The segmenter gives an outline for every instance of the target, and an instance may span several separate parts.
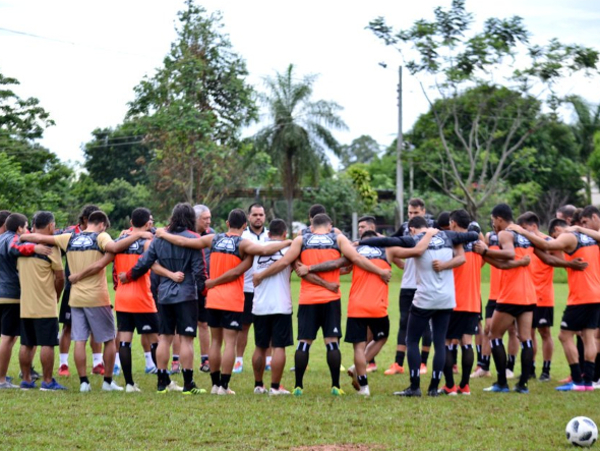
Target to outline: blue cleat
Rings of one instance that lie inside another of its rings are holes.
[[[145,367],[145,374],[156,374],[158,370],[156,366],[151,366],[153,367]]]
[[[25,390],[34,389],[38,388],[37,387],[34,380],[30,381],[32,382],[21,381],[20,385],[20,389]]]
[[[40,390],[43,391],[54,391],[67,390],[67,387],[64,386],[60,384],[53,378],[50,383],[42,382]]]
[[[502,385],[501,385],[496,382],[492,386],[482,389],[486,392],[499,393],[509,393],[510,391],[508,384]]]

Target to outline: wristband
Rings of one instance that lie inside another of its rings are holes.
[[[482,254],[482,257],[485,257],[487,253],[488,249],[487,248],[485,249],[484,250]]]

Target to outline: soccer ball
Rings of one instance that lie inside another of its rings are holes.
[[[590,418],[579,416],[570,420],[566,427],[566,436],[568,441],[575,446],[588,447],[592,446],[597,441],[598,435],[598,429],[595,423]]]

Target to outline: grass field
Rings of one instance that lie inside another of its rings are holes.
[[[392,392],[408,386],[408,376],[383,376],[383,370],[393,361],[399,313],[397,303],[399,279],[397,274],[390,286],[391,339],[377,359],[380,370],[368,376],[372,395],[368,400],[355,395],[347,376],[342,375],[342,387],[348,395],[337,399],[329,394],[330,382],[322,340],[314,343],[305,380],[305,394],[301,398],[254,396],[250,361],[253,345],[246,350],[244,372],[233,376],[231,385],[238,395],[229,397],[205,395],[187,397],[174,393],[159,396],[155,392],[156,377],[143,374],[143,354],[136,337],[134,348],[134,377],[143,391],[139,394],[103,393],[100,389],[102,379],[98,376],[91,377],[93,393],[80,394],[76,375],[59,380],[70,388],[68,392],[54,393],[35,391],[3,391],[0,395],[0,450],[29,449],[64,450],[160,449],[255,450],[321,449],[434,450],[553,450],[570,448],[565,438],[564,429],[569,419],[579,415],[589,416],[600,425],[600,393],[559,393],[554,390],[558,380],[568,375],[568,367],[557,340],[552,370],[553,381],[549,383],[531,382],[529,395],[483,393],[482,388],[492,383],[492,379],[471,381],[472,396],[404,399],[392,396]],[[566,284],[556,284],[557,302],[555,324],[559,321],[567,294]],[[344,343],[342,347],[343,363],[346,367],[352,364],[352,347]],[[210,388],[210,376],[196,371],[195,379],[200,387]],[[293,374],[286,369],[282,385],[293,389]],[[9,373],[15,377],[18,372],[16,347]],[[343,299],[347,300],[350,279],[344,278],[342,284]],[[293,349],[289,348],[287,368],[293,366]],[[430,373],[422,378],[422,387],[428,384]],[[299,283],[294,279],[293,285],[296,300]],[[482,295],[487,296],[488,285],[484,282]],[[342,448],[324,445],[347,445]],[[536,364],[541,368],[541,355]],[[270,383],[268,373],[264,384]],[[70,370],[75,373],[73,362]]]

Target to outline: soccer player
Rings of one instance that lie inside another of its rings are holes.
[[[571,370],[572,381],[556,388],[560,391],[594,391],[592,379],[594,374],[596,354],[596,344],[594,334],[600,320],[600,301],[596,295],[600,290],[600,251],[596,239],[600,241],[600,233],[588,229],[576,228],[578,231],[567,231],[568,224],[564,220],[556,218],[549,223],[549,233],[555,239],[548,241],[518,226],[513,225],[510,229],[522,235],[540,249],[563,251],[567,261],[580,258],[589,264],[582,272],[567,268],[569,288],[569,295],[566,308],[561,321],[561,330],[559,337]],[[580,333],[584,343],[585,359],[582,374],[574,339],[575,333]]]
[[[20,302],[21,292],[17,267],[17,259],[21,256],[30,256],[34,254],[47,255],[51,253],[51,249],[44,246],[36,246],[19,242],[19,237],[27,231],[27,219],[23,214],[13,213],[6,217],[3,225],[5,232],[0,235],[0,389],[19,388],[19,386],[12,384],[7,378],[7,372],[13,348],[17,338],[20,334]],[[30,357],[33,361],[33,348]]]
[[[577,209],[576,207],[570,204],[562,206],[556,211],[556,217],[563,220],[569,225],[571,225],[572,220],[575,213]]]
[[[308,365],[310,348],[317,335],[318,330],[322,328],[327,352],[327,362],[331,373],[332,385],[331,393],[336,396],[344,394],[339,385],[341,360],[341,354],[338,341],[341,336],[341,307],[339,290],[334,293],[303,278],[301,284],[298,313],[298,344],[295,356],[295,373],[296,383],[293,395],[302,396],[304,374]],[[265,270],[253,276],[255,287],[260,285],[262,280],[283,270],[299,257],[302,264],[309,266],[340,258],[342,254],[352,262],[365,270],[373,272],[388,281],[392,275],[390,269],[382,269],[357,253],[351,242],[343,234],[336,234],[332,229],[332,220],[325,214],[317,214],[312,220],[312,232],[295,238],[285,256]],[[321,273],[322,279],[339,284],[339,269]]]
[[[85,345],[91,333],[95,342],[104,344],[103,358],[105,366],[104,382],[101,390],[108,391],[123,391],[122,387],[118,386],[112,379],[116,352],[114,319],[108,291],[106,273],[104,267],[100,271],[93,269],[101,259],[104,265],[111,261],[114,254],[123,251],[142,236],[152,237],[148,232],[134,234],[115,243],[106,231],[111,225],[106,213],[98,210],[90,214],[86,230],[79,233],[68,233],[51,236],[36,233],[21,236],[21,240],[58,246],[67,253],[67,261],[73,274],[78,274],[79,280],[72,284],[69,302],[71,309],[72,328],[71,337],[75,344],[75,361],[80,380],[80,392],[88,392],[92,390],[87,375]]]
[[[23,381],[20,387],[26,389],[35,388],[35,383],[31,377],[31,372],[33,357],[37,346],[41,346],[40,359],[42,364],[43,376],[41,386],[41,391],[67,390],[64,386],[60,384],[52,377],[54,365],[55,353],[54,349],[58,344],[58,335],[59,329],[57,303],[64,286],[64,272],[60,250],[56,247],[52,247],[52,252],[47,256],[20,257],[17,264],[21,289],[20,315],[21,319],[21,347],[19,358]],[[46,211],[40,211],[35,214],[33,221],[34,232],[46,235],[54,235],[55,223],[53,213]]]
[[[244,273],[244,311],[242,317],[242,329],[238,335],[236,346],[236,358],[233,373],[241,373],[243,370],[243,356],[247,345],[249,329],[253,321],[252,309],[254,293],[254,289],[252,280],[253,266]],[[267,241],[268,235],[268,231],[265,227],[265,211],[263,206],[258,203],[253,203],[248,209],[248,214],[247,219],[248,223],[247,227],[242,234],[242,238],[250,240],[258,243]]]

